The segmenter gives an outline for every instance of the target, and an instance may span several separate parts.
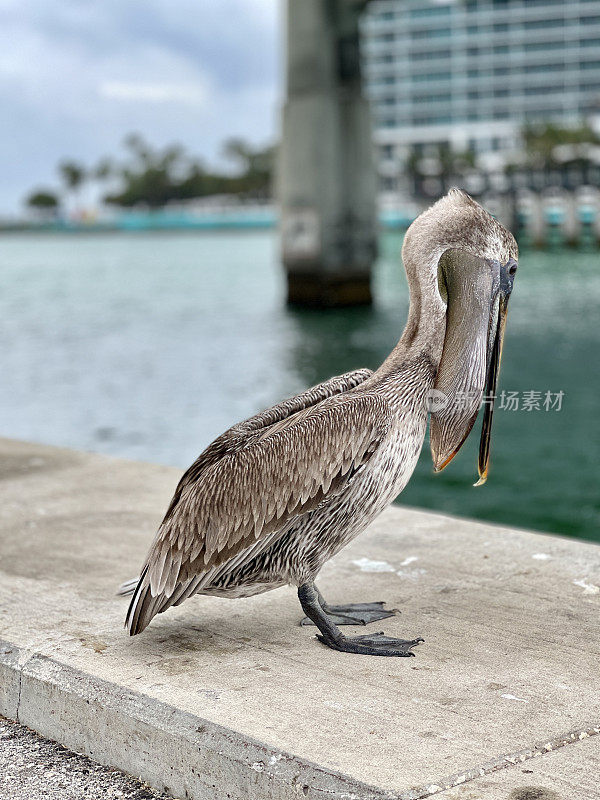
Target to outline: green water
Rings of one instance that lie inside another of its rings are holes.
[[[1,341],[0,434],[186,467],[217,434],[234,422],[331,375],[362,366],[377,367],[401,334],[408,307],[407,289],[399,261],[401,236],[385,234],[375,276],[376,305],[372,308],[324,312],[288,310],[283,303],[284,287],[278,260],[278,240],[273,232],[75,236],[6,236],[0,240],[0,329]],[[511,304],[499,391],[564,391],[561,411],[500,411],[496,412],[491,474],[487,486],[475,489],[477,433],[443,474],[433,475],[427,446],[401,503],[472,517],[599,540],[598,445],[600,256],[593,252],[557,251],[522,255]]]

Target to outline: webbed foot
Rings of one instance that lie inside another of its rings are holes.
[[[349,605],[345,606],[328,606],[312,582],[308,582],[298,587],[298,597],[308,619],[301,624],[314,624],[321,631],[316,637],[329,647],[342,652],[381,656],[404,657],[415,656],[411,649],[425,640],[420,637],[411,640],[397,639],[386,635],[382,632],[354,637],[345,637],[336,625],[343,624],[361,624],[394,615],[396,611],[385,611],[381,602]],[[335,618],[337,613],[340,619]]]
[[[421,637],[411,640],[398,639],[387,636],[382,632],[354,637],[342,637],[335,640],[317,633],[317,638],[329,647],[344,652],[369,655],[399,657],[413,657],[412,648],[425,641]]]
[[[388,610],[384,608],[385,601],[377,601],[379,602],[337,605],[333,606],[326,604],[322,605],[323,610],[334,624],[339,625],[365,625],[394,616],[398,613],[398,609],[394,609]],[[305,617],[300,624],[304,626],[316,624],[309,617]]]

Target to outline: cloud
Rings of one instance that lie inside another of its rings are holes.
[[[105,81],[98,86],[99,94],[103,97],[123,102],[134,101],[152,103],[180,103],[197,106],[203,104],[207,97],[206,88],[198,84],[192,85],[183,85],[163,83],[142,83],[119,81]]]
[[[2,181],[0,185],[0,213],[17,209],[24,194],[35,185],[56,183],[55,165],[60,158],[73,157],[92,165],[103,155],[115,153],[127,132],[138,131],[157,147],[177,141],[209,162],[219,158],[221,142],[228,136],[239,135],[263,143],[276,136],[280,90],[279,59],[279,3],[275,0],[107,0],[100,3],[88,0],[4,0],[0,14],[4,43],[0,55],[0,107],[4,124],[0,130]]]

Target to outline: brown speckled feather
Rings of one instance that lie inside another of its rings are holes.
[[[373,394],[346,393],[371,375],[370,370],[359,370],[332,379],[235,426],[212,443],[183,476],[150,550],[130,606],[126,623],[132,634],[142,630],[156,613],[181,600],[191,580],[228,561],[249,548],[259,540],[286,528],[289,521],[316,508],[327,497],[334,496],[371,457],[388,426],[390,410],[385,399]]]

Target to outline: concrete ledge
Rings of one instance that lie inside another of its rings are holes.
[[[312,629],[298,627],[300,612],[293,590],[281,590],[240,602],[198,597],[156,619],[143,635],[129,640],[122,628],[126,602],[113,595],[117,583],[134,575],[179,474],[176,470],[16,442],[0,441],[2,501],[0,509],[0,688],[0,712],[104,764],[118,767],[179,798],[390,798],[415,800],[435,795],[453,800],[525,800],[596,800],[600,793],[595,781],[600,754],[600,715],[598,692],[600,549],[593,545],[393,508],[322,571],[321,589],[332,601],[385,599],[403,613],[381,625],[390,634],[426,637],[415,659],[381,659],[337,654],[319,645]]]
[[[8,651],[22,665],[7,667],[18,690],[16,720],[45,736],[58,741],[73,751],[87,754],[99,763],[115,766],[137,777],[142,776],[153,787],[181,797],[216,798],[287,797],[286,788],[297,786],[305,797],[310,790],[339,796],[359,790],[373,797],[388,797],[342,775],[327,771],[247,737],[242,739],[233,730],[224,728],[181,710],[42,656],[30,656],[4,641],[0,647],[5,655]]]

